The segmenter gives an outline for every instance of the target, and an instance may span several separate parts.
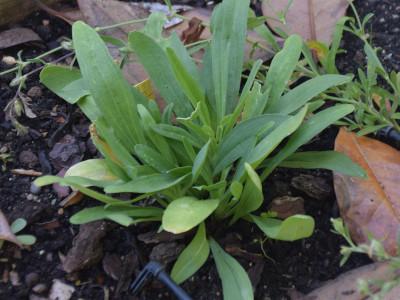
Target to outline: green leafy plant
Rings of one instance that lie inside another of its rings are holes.
[[[391,127],[398,132],[400,132],[400,128],[398,108],[400,103],[400,72],[397,73],[393,71],[390,73],[385,69],[377,55],[378,50],[371,45],[370,37],[365,28],[369,21],[373,15],[369,13],[362,21],[352,3],[350,3],[355,16],[354,18],[345,17],[340,20],[336,26],[331,47],[319,42],[308,43],[309,49],[303,49],[307,61],[312,68],[308,70],[312,76],[322,74],[339,74],[336,64],[337,55],[342,52],[339,47],[344,31],[350,32],[364,43],[364,52],[367,59],[367,63],[365,68],[358,68],[357,73],[354,80],[344,85],[339,88],[335,88],[330,95],[326,95],[325,98],[343,103],[348,103],[354,105],[355,109],[352,115],[343,119],[341,123],[349,127],[349,129],[358,131],[358,135],[363,135],[376,132],[380,129],[387,127]],[[310,49],[316,53],[321,67],[319,68],[313,60]]]
[[[395,275],[400,268],[400,255],[393,256],[387,253],[381,241],[371,237],[369,239],[369,243],[357,245],[352,241],[348,228],[344,224],[342,219],[338,218],[336,219],[331,219],[332,224],[334,229],[333,232],[343,237],[349,245],[347,246],[341,246],[342,259],[340,265],[344,265],[352,254],[357,253],[364,254],[378,261],[389,261],[389,263],[393,273],[393,279],[389,280],[367,280],[360,278],[358,281],[358,286],[360,293],[366,297],[370,297],[370,299],[377,300],[385,299],[385,295],[392,289],[400,284],[400,278]],[[400,237],[398,240],[398,249],[400,249]]]
[[[33,245],[36,241],[36,237],[32,235],[26,234],[21,234],[17,235],[17,233],[21,232],[26,226],[27,225],[27,221],[26,220],[22,218],[18,218],[11,224],[10,229],[11,227],[11,232],[13,233],[20,244],[28,246]],[[5,241],[0,239],[0,250],[2,247],[4,242]]]
[[[118,65],[114,63],[103,40],[96,31],[80,21],[73,25],[73,44],[80,69],[51,65],[46,66],[41,73],[41,81],[51,90],[70,103],[77,103],[93,124],[90,129],[92,140],[105,158],[87,160],[71,167],[63,177],[45,176],[34,181],[39,186],[57,183],[70,186],[103,203],[103,205],[84,209],[71,217],[70,221],[76,225],[101,219],[108,219],[127,226],[141,222],[161,222],[161,229],[177,234],[197,229],[194,238],[181,254],[172,269],[172,276],[179,284],[192,276],[206,261],[211,251],[222,281],[225,299],[253,299],[253,291],[247,274],[238,262],[221,248],[207,227],[211,222],[227,227],[242,219],[255,224],[267,237],[287,241],[291,241],[311,236],[315,222],[310,216],[296,215],[281,221],[267,213],[257,213],[264,203],[262,183],[275,168],[286,162],[286,167],[325,168],[338,170],[353,176],[365,176],[364,171],[345,156],[335,152],[295,152],[328,126],[352,112],[354,108],[348,104],[337,105],[317,113],[313,112],[322,102],[315,98],[326,89],[350,81],[351,77],[339,75],[324,75],[306,82],[288,92],[288,83],[301,55],[302,41],[298,36],[289,36],[283,48],[274,58],[262,84],[254,80],[262,62],[255,61],[246,82],[241,83],[249,1],[224,0],[213,12],[211,25],[212,39],[205,45],[205,53],[200,68],[196,65],[189,52],[176,35],[165,38],[161,35],[163,15],[153,13],[142,31],[130,33],[128,44],[123,47],[126,54],[133,52],[143,65],[166,105],[162,111],[157,103],[126,82]],[[131,200],[120,200],[111,194],[131,193]],[[317,155],[321,161],[315,161],[311,158]]]

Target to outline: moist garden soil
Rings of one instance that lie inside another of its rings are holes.
[[[21,250],[7,243],[0,251],[0,299],[32,299],[36,296],[46,295],[54,280],[58,279],[74,287],[73,299],[136,299],[127,292],[128,284],[144,266],[150,257],[166,263],[169,267],[185,244],[192,238],[191,234],[174,239],[167,235],[154,235],[158,226],[148,224],[123,228],[110,223],[98,223],[98,227],[107,228],[99,247],[82,249],[85,253],[75,252],[76,258],[91,251],[95,259],[90,267],[69,275],[62,270],[62,262],[73,244],[73,240],[80,228],[70,224],[67,218],[84,207],[96,205],[95,201],[86,198],[78,204],[63,209],[60,205],[62,190],[58,196],[53,187],[44,187],[39,191],[30,185],[34,177],[13,174],[12,169],[31,169],[48,174],[55,174],[71,163],[96,156],[96,151],[90,140],[87,128],[89,124],[76,106],[70,105],[57,97],[40,84],[37,73],[27,80],[25,92],[29,94],[32,110],[38,117],[31,119],[19,118],[20,123],[29,128],[29,134],[22,136],[18,135],[3,111],[8,102],[15,96],[16,90],[8,85],[12,77],[0,78],[0,154],[9,153],[13,159],[1,165],[6,167],[0,174],[0,208],[10,221],[23,216],[29,224],[24,232],[37,236],[37,242],[27,250]],[[306,213],[315,217],[316,227],[313,237],[292,243],[265,240],[261,232],[248,223],[240,222],[232,228],[225,229],[211,223],[210,229],[214,231],[214,236],[248,271],[255,289],[256,299],[288,299],[293,291],[308,292],[319,286],[324,281],[334,278],[344,272],[370,262],[365,256],[353,256],[343,267],[339,267],[340,256],[339,249],[344,240],[331,232],[330,219],[339,216],[333,189],[332,175],[329,171],[277,169],[264,185],[266,203],[277,197],[285,196],[300,197],[304,199]],[[385,65],[391,70],[400,71],[400,42],[398,38],[400,29],[400,0],[365,0],[355,2],[358,12],[363,16],[371,12],[376,14],[371,23],[372,40],[374,44],[383,48],[381,56]],[[21,49],[25,58],[33,57],[58,45],[62,36],[70,36],[70,26],[44,13],[34,13],[21,24],[39,34],[44,42],[9,48],[0,54],[15,56]],[[204,267],[181,286],[195,299],[222,299],[221,284],[211,257]],[[342,46],[348,52],[341,56],[337,63],[342,72],[351,72],[364,63],[363,46],[347,33]],[[337,128],[329,128],[305,147],[309,150],[333,149]],[[158,282],[150,282],[137,298],[142,299],[174,299],[167,290]],[[43,283],[42,290],[35,294],[31,288]],[[203,1],[192,1],[192,4],[202,5]],[[25,71],[37,68],[34,64]],[[0,70],[8,68],[2,63]]]

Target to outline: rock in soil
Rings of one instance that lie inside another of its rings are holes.
[[[38,294],[41,294],[47,291],[48,290],[48,286],[47,285],[43,283],[40,283],[33,286],[32,291]]]
[[[291,181],[291,185],[296,189],[303,192],[312,198],[319,200],[323,200],[328,199],[332,192],[332,187],[324,178],[318,177],[312,175],[304,174],[300,174],[299,176],[293,177]]]
[[[33,98],[34,97],[41,97],[43,95],[42,90],[39,86],[34,86],[28,90],[27,94],[28,96]]]
[[[164,265],[165,265],[175,260],[183,249],[184,245],[176,243],[177,242],[172,242],[168,243],[163,243],[159,244],[153,248],[149,256],[150,260],[154,260]]]
[[[30,150],[23,150],[19,155],[19,161],[23,166],[31,169],[37,165],[38,161],[38,157]]]
[[[34,272],[30,273],[25,276],[25,282],[26,286],[31,287],[37,283],[39,282],[40,278],[39,274]]]
[[[97,221],[81,225],[78,234],[74,239],[72,248],[68,252],[62,265],[64,270],[68,273],[79,271],[94,265],[102,259],[103,255],[103,246],[102,241],[106,234],[116,225],[102,221]]]
[[[114,254],[107,253],[104,257],[102,261],[103,270],[107,273],[106,274],[115,280],[118,280],[121,274],[122,268],[122,263],[120,258],[118,255]]]
[[[146,244],[156,244],[164,242],[169,242],[182,239],[186,236],[186,233],[179,234],[175,234],[164,231],[163,231],[159,233],[156,231],[151,231],[141,234],[140,233],[137,237],[138,239]]]
[[[64,283],[60,280],[59,279],[55,279],[51,288],[49,295],[49,300],[67,300],[71,299],[73,292],[74,294],[75,289],[74,287]]]
[[[277,213],[277,217],[283,219],[285,219],[291,216],[298,214],[303,214],[305,213],[304,206],[304,199],[300,197],[282,196],[284,197],[280,197],[273,199],[269,207],[269,211],[270,210]]]
[[[54,167],[59,171],[64,168],[68,168],[73,165],[81,161],[84,151],[82,151],[77,140],[74,136],[68,134],[63,137],[60,141],[56,143],[52,149],[49,154],[51,161]]]

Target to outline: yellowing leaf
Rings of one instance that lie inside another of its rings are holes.
[[[193,197],[183,197],[172,201],[167,207],[164,213],[162,220],[162,226],[165,231],[171,232],[176,234],[188,231],[196,226],[206,219],[217,207],[219,203],[218,199],[199,200]]]

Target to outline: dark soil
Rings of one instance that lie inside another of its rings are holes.
[[[89,140],[87,129],[88,123],[76,107],[67,104],[40,85],[37,74],[30,77],[24,92],[39,86],[42,95],[32,95],[32,110],[38,115],[35,119],[19,118],[20,123],[29,128],[29,135],[19,136],[5,116],[3,109],[17,92],[8,85],[11,77],[0,78],[0,154],[10,153],[12,160],[2,164],[7,170],[0,172],[0,208],[10,221],[20,217],[26,218],[30,226],[23,232],[34,234],[37,238],[37,243],[27,250],[20,250],[9,244],[0,250],[0,299],[27,299],[33,295],[31,287],[41,282],[49,288],[54,279],[59,279],[76,288],[72,299],[105,299],[107,293],[114,299],[131,299],[126,292],[126,278],[137,274],[149,259],[151,251],[169,249],[166,253],[160,255],[160,259],[173,260],[174,249],[179,249],[190,236],[174,241],[166,240],[153,244],[145,244],[139,234],[155,231],[157,227],[146,225],[129,228],[113,226],[103,240],[103,253],[105,258],[83,271],[67,275],[61,268],[63,258],[72,246],[72,241],[80,229],[68,223],[68,217],[88,205],[93,205],[94,201],[87,199],[79,204],[63,209],[59,206],[60,200],[51,186],[37,192],[31,185],[34,177],[15,175],[10,171],[17,168],[31,169],[48,174],[55,174],[65,165],[72,161],[92,157],[97,154]],[[316,219],[316,230],[311,238],[291,243],[272,241],[264,241],[261,233],[246,222],[242,222],[216,236],[225,249],[235,256],[249,272],[253,283],[256,287],[256,299],[288,299],[288,292],[293,289],[306,293],[317,287],[320,283],[348,270],[370,262],[364,256],[355,256],[343,267],[339,268],[341,238],[331,232],[330,218],[339,216],[333,191],[331,172],[281,169],[274,173],[266,183],[264,188],[267,203],[277,196],[301,196],[305,201],[305,211]],[[400,71],[400,43],[395,37],[399,30],[400,0],[386,1],[366,0],[355,2],[361,16],[373,11],[375,16],[372,22],[372,33],[374,44],[383,48],[381,54],[386,67]],[[23,25],[31,28],[40,35],[44,42],[15,47],[2,51],[0,55],[15,55],[19,50],[23,50],[24,58],[33,57],[58,45],[60,36],[70,36],[70,29],[65,23],[43,13],[36,13],[24,20]],[[183,284],[183,288],[195,299],[221,299],[221,285],[211,260],[191,279]],[[361,47],[350,35],[345,35],[343,46],[348,52],[337,61],[342,70],[350,71],[364,62]],[[315,199],[309,196],[310,192],[293,187],[293,179],[308,175],[323,182],[316,186],[321,195]],[[336,131],[333,127],[325,131],[306,148],[312,149],[332,149]],[[153,283],[140,294],[140,299],[170,299],[168,292],[159,283]],[[66,142],[65,135],[69,135],[68,144],[63,150],[67,159],[51,158],[51,152],[57,142]],[[44,25],[43,20],[50,20],[49,25]],[[112,279],[115,272],[120,279]],[[0,70],[7,68],[3,63]],[[202,5],[200,1],[190,1]],[[15,280],[16,273],[20,282]]]

